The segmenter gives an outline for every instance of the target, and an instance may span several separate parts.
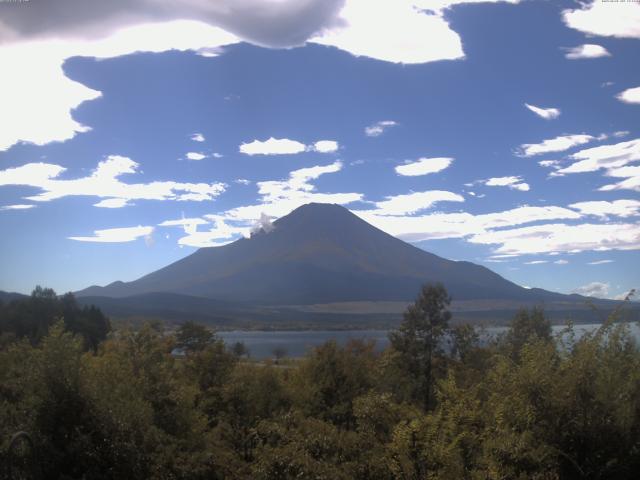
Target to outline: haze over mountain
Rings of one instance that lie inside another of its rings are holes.
[[[132,282],[115,282],[105,287],[94,286],[78,292],[77,296],[122,297],[163,292],[225,301],[267,305],[303,305],[366,301],[411,301],[421,285],[427,282],[442,282],[456,301],[474,300],[513,301],[528,303],[569,300],[575,302],[584,297],[562,295],[539,289],[526,289],[507,280],[488,269],[470,262],[447,260],[408,244],[372,226],[340,205],[310,203],[275,221],[269,232],[262,230],[251,236],[220,247],[202,248],[185,258]]]

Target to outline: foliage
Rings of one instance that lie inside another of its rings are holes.
[[[100,342],[104,341],[111,329],[110,322],[99,309],[93,306],[80,307],[72,293],[68,293],[59,298],[53,290],[37,286],[30,296],[23,299],[17,299],[5,304],[0,303],[0,335],[6,339],[15,338],[26,338],[33,344],[38,343],[47,333],[52,325],[61,319],[64,323],[65,329],[83,337],[85,346],[95,350]]]
[[[434,375],[434,364],[437,357],[442,355],[441,340],[447,329],[451,314],[447,309],[451,300],[443,286],[439,284],[427,284],[422,289],[414,304],[408,307],[404,315],[404,319],[398,330],[389,335],[392,348],[397,354],[395,358],[399,365],[413,380],[412,395],[412,400],[421,400],[425,410],[429,410],[432,405],[432,398]]]
[[[24,326],[14,323],[21,317],[11,317],[14,336],[6,335],[0,348],[0,478],[6,473],[8,440],[15,431],[28,431],[35,443],[37,463],[33,469],[50,479],[359,479],[634,479],[640,469],[640,354],[627,325],[613,316],[596,331],[579,336],[570,325],[555,342],[542,309],[519,312],[507,333],[497,343],[481,345],[472,326],[448,327],[448,296],[441,286],[424,288],[385,352],[377,353],[372,343],[353,341],[343,347],[329,341],[299,360],[252,362],[227,347],[211,331],[191,323],[174,334],[148,324],[137,329],[122,328],[89,350],[83,332],[73,330],[68,323],[48,316],[64,305],[74,312],[74,302],[41,289],[24,304],[11,306],[11,315],[24,315]],[[175,355],[177,344],[186,349],[186,355]],[[426,398],[427,380],[433,390]]]

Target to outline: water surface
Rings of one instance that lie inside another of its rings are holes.
[[[374,340],[376,344],[376,350],[381,351],[387,347],[389,343],[388,336],[389,330],[347,330],[345,331],[233,331],[219,332],[218,336],[224,340],[228,345],[232,345],[236,342],[243,342],[249,350],[252,359],[262,359],[273,357],[274,349],[284,349],[287,357],[301,357],[314,348],[330,340],[335,340],[339,345],[343,345],[352,339]],[[600,326],[599,324],[583,324],[574,326],[574,330],[578,339],[585,332],[594,330]],[[489,327],[485,329],[486,336],[495,336],[505,331],[508,327]],[[632,334],[640,344],[640,327],[635,323],[630,324]],[[564,325],[552,326],[554,335],[563,330]]]

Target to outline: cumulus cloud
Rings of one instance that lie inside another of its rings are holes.
[[[640,38],[640,5],[636,2],[606,2],[598,0],[593,0],[589,2],[581,2],[580,8],[564,10],[562,14],[565,24],[569,27],[591,35],[624,38]]]
[[[397,125],[397,122],[390,120],[383,120],[385,121],[380,121],[373,124],[365,128],[365,135],[371,137],[376,137],[381,135],[388,129],[392,127]]]
[[[39,163],[33,163],[0,171],[0,186],[16,185],[34,187],[43,192],[26,198],[33,201],[49,201],[69,196],[80,196],[99,197],[105,199],[95,205],[99,207],[112,208],[123,207],[133,200],[158,200],[199,201],[212,200],[225,191],[225,183],[185,183],[170,181],[156,181],[148,183],[124,183],[118,178],[123,175],[136,173],[140,165],[126,157],[112,155],[101,161],[91,175],[74,179],[61,179],[57,178],[67,169],[58,165]]]
[[[289,48],[303,45],[308,41],[337,47],[352,54],[397,63],[419,63],[464,57],[460,37],[447,23],[443,12],[450,6],[475,0],[448,0],[435,2],[423,0],[266,0],[176,0],[169,3],[159,0],[111,0],[107,2],[95,0],[56,0],[56,2],[32,1],[27,8],[18,8],[11,2],[0,2],[0,62],[3,66],[0,121],[5,126],[0,133],[0,152],[19,142],[28,142],[40,145],[56,141],[65,141],[91,128],[73,119],[72,111],[82,103],[99,97],[101,93],[68,79],[61,70],[64,60],[76,56],[107,58],[143,51],[193,50],[206,57],[217,55],[221,47],[245,40],[258,45],[274,48]],[[519,0],[503,0],[514,4]]]
[[[269,219],[282,217],[298,207],[310,202],[325,203],[333,203],[345,205],[362,200],[363,195],[359,193],[318,193],[312,182],[321,176],[342,171],[343,165],[339,160],[331,164],[315,166],[292,171],[287,179],[256,182],[261,202],[237,207],[219,213],[206,215],[201,219],[189,222],[182,220],[163,222],[162,226],[182,226],[186,235],[179,240],[179,245],[195,247],[211,247],[224,245],[244,236],[248,237],[258,223],[265,224],[265,218]],[[198,230],[206,225],[210,227]]]
[[[189,138],[193,141],[198,142],[203,142],[206,140],[202,133],[195,133]]]
[[[598,282],[592,282],[588,284],[577,288],[571,292],[574,293],[590,297],[604,298],[608,297],[610,285],[608,283]]]
[[[186,158],[189,160],[199,161],[205,159],[206,157],[207,156],[199,152],[189,152],[186,154]]]
[[[314,143],[311,149],[314,151],[321,153],[329,153],[336,152],[339,148],[338,142],[329,140],[322,140]]]
[[[595,261],[591,262],[588,262],[588,265],[600,265],[604,264],[613,263],[613,260],[608,259],[604,259],[604,260]]]
[[[634,88],[630,88],[619,93],[616,97],[619,100],[626,103],[640,104],[640,87],[636,87]]]
[[[245,221],[253,223],[259,219],[263,213],[272,217],[278,218],[287,214],[296,208],[309,202],[347,204],[361,200],[363,196],[359,193],[320,193],[315,191],[315,186],[310,182],[324,175],[341,171],[343,167],[342,162],[337,161],[332,164],[299,169],[291,172],[288,179],[282,180],[257,182],[258,192],[261,197],[261,203],[253,205],[239,207],[226,212],[225,219],[230,220]]]
[[[308,151],[313,151],[321,153],[331,153],[336,151],[340,148],[338,142],[330,140],[320,140],[311,145],[306,145],[298,141],[285,138],[279,139],[272,137],[264,141],[257,140],[247,143],[243,143],[239,148],[239,152],[249,155],[279,155],[296,154]]]
[[[183,218],[175,220],[168,220],[157,225],[160,227],[181,227],[185,235],[178,240],[179,246],[189,246],[198,248],[205,247],[212,247],[225,245],[236,239],[239,234],[246,233],[247,229],[235,229],[226,224],[223,219],[217,216],[210,216],[208,220],[201,218]],[[198,226],[210,225],[210,228],[204,231],[198,231]]]
[[[542,154],[566,151],[576,146],[582,145],[590,142],[596,140],[596,137],[584,134],[575,134],[573,135],[566,135],[558,136],[552,139],[548,139],[536,144],[524,144],[520,146],[520,153],[522,156],[529,157]]]
[[[568,157],[576,161],[567,167],[557,170],[557,174],[568,174],[594,172],[602,169],[606,170],[606,176],[625,179],[618,182],[600,187],[600,191],[625,190],[640,191],[640,166],[630,166],[629,164],[640,160],[640,138],[628,141],[581,150]]]
[[[570,208],[573,208],[585,215],[592,215],[600,217],[616,216],[624,218],[633,216],[640,215],[640,201],[636,200],[617,200],[612,202],[606,201],[594,201],[580,202],[569,205]]]
[[[414,214],[420,211],[427,209],[440,202],[464,202],[464,197],[454,193],[446,191],[439,191],[414,192],[408,194],[392,196],[388,196],[384,201],[375,202],[376,209],[367,211],[374,215],[401,215]]]
[[[413,216],[388,216],[376,214],[375,211],[352,211],[365,220],[384,231],[404,240],[414,242],[434,239],[457,238],[469,237],[475,234],[488,232],[494,229],[502,228],[542,221],[573,219],[578,219],[582,216],[576,211],[554,206],[539,207],[523,206],[514,209],[498,212],[474,215],[466,212],[454,213],[435,213]]]
[[[622,167],[632,162],[640,160],[640,138],[629,141],[595,147],[578,151],[570,156],[570,159],[578,161],[565,168],[560,170],[561,173],[580,173],[596,171],[601,169]]]
[[[525,102],[525,107],[543,119],[550,120],[558,118],[562,112],[557,108],[545,108],[539,107],[526,103]]]
[[[173,48],[182,50],[197,49],[207,46],[218,46],[238,42],[236,37],[218,28],[201,23],[179,21],[158,25],[144,25],[119,31],[110,37],[83,41],[63,40],[11,42],[11,38],[2,37],[3,28],[1,21],[7,21],[8,17],[0,16],[0,62],[3,66],[3,73],[0,82],[0,103],[3,107],[0,111],[0,123],[4,126],[0,131],[0,152],[19,142],[24,142],[42,145],[52,142],[69,140],[79,133],[90,131],[90,127],[79,123],[72,117],[72,111],[84,102],[99,98],[101,93],[69,79],[63,72],[62,65],[66,59],[75,56],[91,56],[99,58],[109,58],[139,51],[165,51]],[[29,15],[50,2],[30,2],[28,8],[18,8],[14,5],[0,2],[3,15],[30,11]],[[50,17],[41,17],[47,25],[54,25]],[[70,11],[80,10],[74,1]],[[83,10],[89,2],[83,2]],[[102,5],[110,2],[98,2]],[[67,34],[60,32],[63,38]]]
[[[594,58],[607,57],[611,55],[606,49],[600,45],[594,44],[585,44],[572,48],[566,49],[565,57],[570,60],[583,59],[590,59]]]
[[[449,167],[454,159],[445,157],[429,158],[423,157],[416,161],[403,164],[395,167],[396,173],[403,176],[420,176],[439,172]]]
[[[521,176],[506,176],[504,177],[496,177],[483,181],[484,185],[489,186],[505,186],[511,189],[522,191],[529,191],[530,187],[527,183],[523,182]]]
[[[0,207],[0,211],[17,210],[25,210],[30,209],[35,207],[35,205],[31,204],[16,204],[14,205],[10,205],[2,206]]]
[[[557,160],[546,160],[542,161],[539,161],[538,164],[539,165],[546,168],[555,168],[555,169],[559,168],[560,162]]]
[[[498,230],[473,235],[469,240],[473,244],[498,245],[494,253],[517,255],[556,252],[578,252],[592,250],[598,251],[617,250],[633,250],[640,249],[640,228],[637,224],[627,223],[614,223],[610,224],[548,224]]]
[[[111,243],[122,243],[134,241],[139,238],[144,238],[147,243],[153,232],[154,228],[150,226],[139,226],[135,227],[118,228],[98,230],[94,231],[94,236],[80,236],[68,237],[69,239],[84,242]]]
[[[306,150],[306,145],[297,141],[284,138],[278,139],[271,137],[266,141],[255,140],[249,143],[243,143],[239,148],[239,152],[249,155],[272,155],[295,154],[303,152]]]
[[[275,227],[270,216],[262,213],[260,217],[252,228],[251,231],[251,235],[255,235],[261,232],[265,233],[269,233],[273,231]]]
[[[373,2],[369,0],[348,0],[338,16],[339,23],[334,28],[326,30],[311,41],[324,45],[333,46],[357,56],[364,56],[396,63],[414,64],[447,59],[458,59],[464,56],[461,39],[457,33],[451,29],[441,15],[430,15],[416,6],[419,2],[408,0],[384,0]]]

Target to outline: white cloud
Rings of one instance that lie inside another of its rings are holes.
[[[450,28],[445,19],[440,15],[429,15],[417,8],[418,1],[404,0],[380,0],[373,2],[369,0],[347,0],[339,16],[339,23],[333,28],[326,30],[311,41],[324,45],[333,46],[357,56],[363,56],[395,63],[415,64],[447,59],[456,59],[464,57],[461,40],[458,34]]]
[[[101,161],[91,175],[75,179],[57,179],[67,169],[57,165],[41,163],[34,163],[0,171],[0,186],[13,185],[29,186],[43,190],[38,194],[26,198],[33,201],[49,201],[69,196],[86,196],[104,198],[95,206],[109,208],[123,207],[131,200],[160,200],[199,201],[212,200],[225,191],[225,184],[221,183],[184,183],[171,181],[131,184],[123,182],[118,178],[125,174],[133,174],[137,172],[139,165],[127,157],[112,155]]]
[[[607,298],[609,291],[610,286],[608,283],[598,282],[592,282],[588,284],[577,288],[572,291],[572,293],[576,293],[582,295],[590,297]]]
[[[560,259],[555,261],[552,263],[559,265],[565,265],[569,264],[569,261],[564,259]]]
[[[164,221],[157,226],[168,227],[176,226],[185,228],[194,229],[199,225],[204,225],[209,223],[201,218],[183,218],[176,220],[170,220]]]
[[[428,158],[424,157],[414,162],[408,162],[403,165],[396,166],[395,170],[397,174],[405,176],[420,176],[439,172],[449,167],[453,161],[453,159],[444,157],[432,158]]]
[[[634,88],[630,88],[619,93],[616,97],[619,100],[623,102],[628,103],[640,104],[640,87],[636,87]]]
[[[533,265],[542,264],[546,264],[549,262],[546,260],[536,260],[534,261],[524,262],[525,265]]]
[[[581,2],[580,8],[563,10],[563,20],[568,27],[578,30],[590,35],[607,36],[622,38],[640,38],[640,5],[636,2],[607,2],[599,0],[594,0],[590,2]]]
[[[88,236],[68,237],[69,239],[77,241],[86,242],[111,243],[121,243],[134,241],[139,238],[144,237],[146,239],[151,238],[154,228],[150,226],[138,226],[136,227],[119,228],[99,230],[94,231],[94,236]]]
[[[212,219],[213,223],[209,229],[202,231],[198,231],[197,225],[193,224],[184,227],[185,236],[181,237],[178,241],[179,246],[187,246],[196,248],[215,247],[226,245],[240,238],[249,236],[252,227],[246,226],[242,227],[232,226],[223,219],[220,218]]]
[[[99,98],[101,93],[69,79],[63,72],[62,65],[66,59],[75,56],[90,56],[106,58],[128,54],[137,51],[165,51],[173,48],[182,50],[197,49],[206,46],[218,46],[236,42],[237,38],[220,29],[197,22],[176,21],[164,24],[140,26],[121,30],[109,37],[86,41],[70,40],[29,41],[12,43],[0,43],[0,63],[3,67],[3,73],[0,79],[0,123],[4,126],[0,131],[0,152],[19,142],[26,142],[41,145],[56,141],[67,141],[79,133],[89,131],[90,127],[79,123],[72,116],[72,111],[84,102]],[[32,4],[26,9],[14,7],[10,10],[33,10]],[[2,37],[2,24],[0,19],[0,37]],[[7,13],[9,9],[3,9],[3,14]]]
[[[272,137],[265,141],[254,140],[253,142],[242,144],[239,148],[239,152],[249,155],[271,155],[294,154],[300,153],[306,151],[306,146],[300,142],[288,139],[277,139]]]
[[[613,300],[618,300],[622,301],[627,300],[628,297],[631,301],[635,301],[633,299],[633,295],[630,295],[631,292],[629,291],[618,294],[612,297]]]
[[[626,166],[608,169],[605,176],[612,177],[624,178],[626,179],[617,183],[606,185],[599,188],[600,191],[625,190],[629,190],[640,191],[640,166]]]
[[[604,145],[579,151],[571,155],[570,158],[579,161],[559,171],[563,173],[579,173],[595,171],[604,168],[615,168],[624,166],[631,162],[640,160],[640,138],[628,141],[610,145]]]
[[[282,139],[277,139],[272,137],[265,141],[255,140],[249,143],[243,143],[239,148],[239,152],[249,155],[272,155],[295,154],[304,152],[306,149],[306,145],[297,141],[284,138]]]
[[[93,205],[96,207],[103,208],[120,208],[124,207],[128,205],[128,200],[124,198],[112,198],[103,200]]]
[[[251,181],[247,179],[240,178],[235,180],[234,181],[234,182],[239,184],[244,185],[246,186],[251,184],[252,183]]]
[[[398,125],[397,122],[390,120],[383,120],[385,121],[380,121],[373,124],[365,128],[365,135],[371,137],[376,137],[381,135],[389,128]]]
[[[539,165],[546,168],[552,168],[556,169],[559,168],[560,162],[557,160],[546,160],[542,161],[539,161],[538,164]]]
[[[348,204],[362,199],[362,194],[356,193],[315,193],[315,186],[310,182],[323,175],[340,171],[344,166],[339,160],[331,164],[300,169],[291,172],[287,180],[267,181],[257,182],[258,192],[261,197],[262,203],[254,205],[244,206],[227,211],[224,218],[228,220],[243,221],[254,223],[260,218],[263,213],[272,217],[278,218],[287,214],[297,207],[311,202],[326,203]]]
[[[456,213],[437,213],[415,216],[390,216],[378,215],[373,211],[352,211],[357,215],[382,230],[406,241],[414,242],[433,239],[456,238],[468,237],[480,233],[484,233],[494,229],[542,221],[572,219],[580,219],[580,214],[572,210],[554,206],[538,207],[523,206],[514,209],[493,213],[474,215],[466,212]]]
[[[19,142],[28,142],[40,145],[56,141],[65,141],[91,128],[73,119],[72,111],[82,103],[99,97],[101,93],[71,80],[64,75],[62,65],[66,59],[76,56],[111,58],[140,51],[157,52],[172,50],[192,50],[208,57],[217,55],[221,47],[245,40],[265,47],[284,48],[302,46],[307,41],[335,46],[351,53],[396,63],[419,63],[464,57],[460,36],[451,29],[444,15],[445,9],[459,3],[469,3],[476,0],[448,0],[436,2],[421,0],[304,0],[221,0],[214,2],[199,0],[176,0],[171,2],[115,0],[108,1],[84,0],[82,8],[78,8],[76,0],[56,0],[56,2],[31,2],[27,8],[4,8],[0,24],[0,64],[4,67],[0,82],[0,123],[4,126],[0,134],[0,152]],[[518,0],[504,0],[516,4]]]
[[[574,147],[588,143],[596,139],[596,137],[584,134],[575,134],[573,135],[564,135],[549,139],[537,144],[524,144],[520,146],[522,156],[528,157],[548,153],[565,151]]]
[[[613,260],[608,259],[604,259],[604,260],[595,261],[591,262],[588,262],[588,265],[600,265],[604,264],[613,263]]]
[[[185,157],[189,160],[198,161],[202,160],[206,158],[206,155],[203,154],[199,152],[188,152]]]
[[[594,201],[580,202],[569,205],[570,208],[573,208],[585,215],[592,215],[602,217],[615,216],[624,218],[632,216],[640,215],[640,201],[636,200],[617,200],[612,202],[606,201]]]
[[[25,210],[30,209],[35,207],[35,205],[31,204],[16,204],[14,205],[10,205],[2,206],[0,207],[0,211],[17,210]]]
[[[558,118],[560,116],[561,112],[558,108],[545,108],[539,107],[525,103],[524,105],[531,111],[543,119],[550,120]]]
[[[505,177],[494,177],[482,182],[487,186],[505,186],[511,189],[522,191],[529,191],[530,187],[526,182],[522,182],[522,178],[518,176],[507,176]]]
[[[586,149],[576,152],[568,158],[578,160],[567,167],[557,170],[558,174],[566,174],[592,172],[602,169],[606,169],[606,175],[610,177],[626,178],[620,182],[603,186],[598,189],[602,191],[623,190],[631,190],[640,191],[640,167],[627,165],[640,160],[640,138],[628,141]]]
[[[565,57],[572,60],[579,59],[590,59],[594,58],[607,57],[611,55],[606,49],[600,45],[594,44],[585,44],[572,48],[568,48]]]
[[[189,138],[193,141],[198,142],[203,142],[206,140],[202,133],[195,133]]]
[[[338,161],[331,164],[300,169],[290,172],[288,179],[282,180],[257,182],[258,192],[261,198],[259,203],[237,207],[217,214],[204,215],[205,223],[203,219],[179,220],[164,222],[160,226],[182,226],[186,235],[179,240],[179,245],[195,247],[209,247],[225,245],[243,236],[249,236],[256,224],[266,217],[271,218],[278,218],[286,215],[296,208],[310,202],[346,204],[362,200],[362,194],[356,193],[317,193],[315,187],[311,182],[323,175],[338,172],[343,169],[343,164]],[[198,227],[210,222],[213,226],[199,232]]]
[[[418,212],[429,208],[439,202],[464,202],[464,197],[454,193],[446,191],[426,191],[424,192],[415,192],[408,194],[392,196],[386,197],[386,200],[375,203],[376,209],[367,212],[376,215],[401,215],[414,214]]]
[[[312,150],[321,153],[331,153],[336,151],[340,148],[338,142],[329,140],[322,140],[316,142],[313,146]]]
[[[249,155],[279,155],[296,154],[308,151],[313,151],[321,153],[331,153],[336,151],[340,148],[338,142],[331,140],[322,140],[318,141],[313,144],[308,146],[301,142],[285,138],[279,139],[271,137],[265,141],[255,140],[249,143],[243,143],[239,148],[239,152]]]
[[[640,226],[633,224],[615,224],[579,224],[575,225],[559,224],[547,224],[500,230],[496,230],[474,235],[468,240],[472,243],[491,245],[500,245],[495,249],[495,253],[516,255],[545,253],[552,252],[578,252],[590,250],[600,251],[615,250],[633,250],[640,249]]]

